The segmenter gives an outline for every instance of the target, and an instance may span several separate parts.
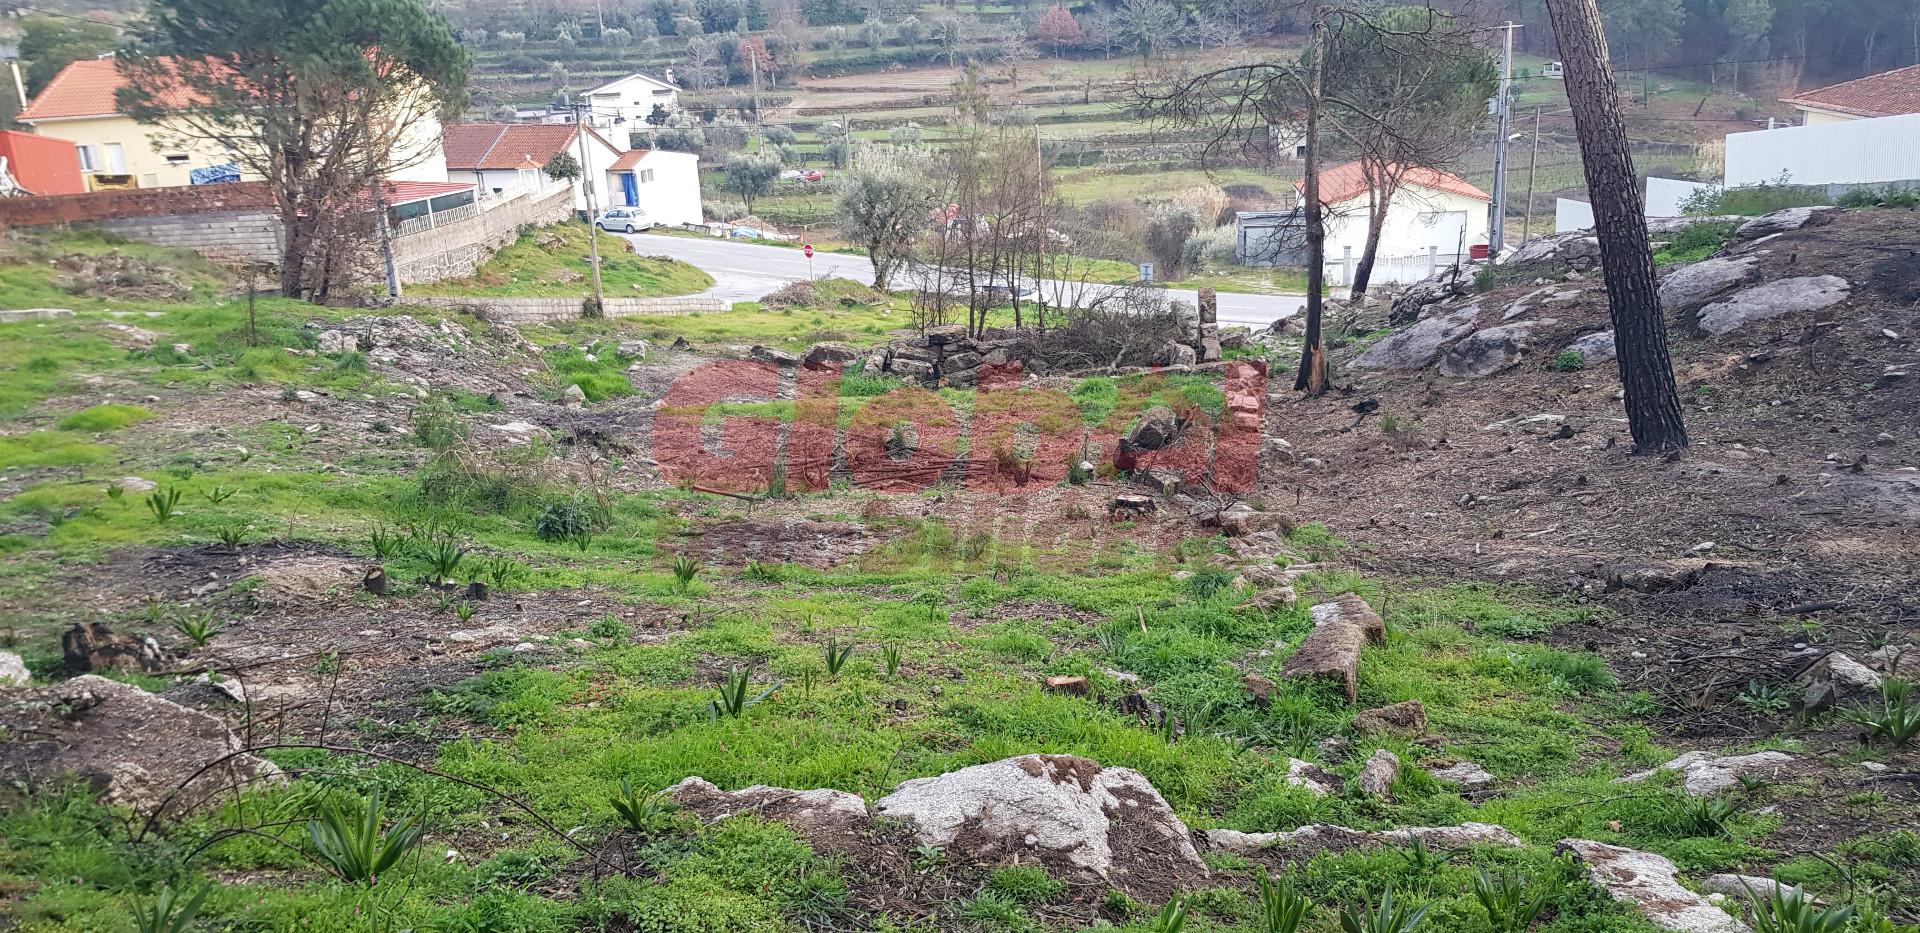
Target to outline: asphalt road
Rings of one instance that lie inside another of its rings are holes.
[[[862,256],[817,251],[811,262],[797,249],[725,240],[645,234],[614,234],[629,239],[642,255],[665,255],[701,268],[714,278],[716,285],[701,295],[732,301],[754,301],[787,283],[808,278],[842,277],[870,283],[873,274],[870,262]],[[1261,327],[1299,312],[1305,296],[1218,293],[1219,323]],[[1168,290],[1171,298],[1193,302],[1198,301],[1194,291]]]

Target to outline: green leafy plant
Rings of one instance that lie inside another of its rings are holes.
[[[1276,881],[1263,872],[1258,881],[1258,898],[1260,906],[1260,921],[1256,929],[1262,933],[1297,933],[1311,907],[1311,902],[1287,881]]]
[[[110,501],[118,503],[122,502],[125,491],[124,487],[117,483],[109,483],[106,489],[106,493]]]
[[[459,602],[453,594],[448,592],[441,592],[436,595],[436,604],[435,613],[440,614],[445,614],[454,610],[458,602]]]
[[[216,531],[217,538],[224,546],[231,550],[236,550],[245,541],[246,529],[244,525],[234,524],[224,526]]]
[[[701,566],[698,559],[683,554],[675,557],[672,569],[677,588],[683,591],[690,587],[700,570]]]
[[[203,647],[222,630],[210,612],[187,612],[183,611],[174,618],[173,625],[175,630],[190,641],[196,647]]]
[[[1186,580],[1186,588],[1195,599],[1202,602],[1207,601],[1230,586],[1234,575],[1226,570],[1215,568],[1208,568],[1193,572],[1192,576]]]
[[[316,853],[343,881],[375,885],[379,875],[395,867],[422,838],[425,826],[416,819],[401,819],[386,827],[383,793],[377,788],[370,797],[349,803],[336,801],[322,804],[316,818],[308,822],[308,833]]]
[[[1450,851],[1443,855],[1437,853],[1427,845],[1423,838],[1409,833],[1407,847],[1397,850],[1398,855],[1407,863],[1409,874],[1423,884],[1427,881],[1458,854],[1459,850]]]
[[[678,805],[665,796],[645,788],[636,788],[629,780],[622,778],[619,793],[611,801],[612,807],[634,833],[644,836],[657,832],[668,822]]]
[[[594,537],[592,532],[588,530],[581,530],[568,538],[569,543],[573,544],[578,551],[585,554],[590,548]]]
[[[777,691],[784,681],[777,681],[756,694],[751,693],[751,676],[749,671],[731,667],[723,682],[717,689],[719,698],[709,703],[709,715],[711,719],[717,720],[723,717],[737,719],[744,715],[747,708],[766,699]]]
[[[463,623],[470,621],[474,614],[475,608],[472,603],[461,600],[455,608],[455,614],[457,619]]]
[[[595,522],[590,508],[578,501],[565,500],[548,503],[535,518],[534,531],[537,537],[544,541],[570,540],[581,534],[593,531]]]
[[[380,560],[388,560],[398,554],[403,543],[404,539],[400,534],[384,527],[376,527],[369,533],[369,541],[370,547],[375,557]]]
[[[1843,933],[1852,925],[1855,910],[1849,905],[1823,907],[1807,896],[1801,886],[1776,884],[1765,897],[1742,882],[1754,909],[1754,927],[1757,933]]]
[[[1576,350],[1566,350],[1557,355],[1550,364],[1553,371],[1563,373],[1579,371],[1584,369],[1586,365],[1584,354]]]
[[[607,614],[589,624],[586,631],[590,637],[599,638],[624,638],[628,633],[628,625],[613,614]]]
[[[203,886],[192,892],[184,892],[168,884],[158,892],[150,903],[133,903],[131,911],[137,933],[184,933],[192,924],[212,890],[212,886]]]
[[[429,541],[425,549],[425,558],[428,564],[433,582],[444,585],[456,575],[467,555],[467,550],[451,535],[440,535]]]
[[[222,503],[236,494],[237,490],[217,485],[213,487],[203,491],[203,495],[212,503],[217,505]]]
[[[1150,933],[1182,933],[1186,924],[1188,909],[1188,897],[1176,896],[1167,902],[1158,916],[1149,927]]]
[[[1757,713],[1766,714],[1776,714],[1789,708],[1792,702],[1778,685],[1752,679],[1735,699],[1740,704]]]
[[[855,646],[852,642],[844,645],[839,643],[837,637],[830,635],[823,649],[823,658],[827,674],[831,677],[837,677],[845,663],[854,651]]]
[[[166,524],[176,515],[182,494],[177,487],[168,486],[150,493],[146,500],[147,506],[159,524]]]
[[[1346,933],[1409,933],[1419,927],[1427,912],[1427,905],[1414,906],[1403,903],[1396,903],[1392,889],[1382,892],[1380,903],[1372,910],[1343,909],[1340,920],[1342,930]]]
[[[1725,833],[1730,822],[1744,811],[1746,805],[1738,796],[1724,795],[1709,797],[1692,797],[1683,795],[1674,802],[1669,822],[1673,831],[1687,836],[1711,836]]]
[[[1886,677],[1881,684],[1881,705],[1878,710],[1865,706],[1848,712],[1848,718],[1866,728],[1870,739],[1886,738],[1894,746],[1907,746],[1920,732],[1920,703],[1913,698],[1911,682],[1895,677]]]
[[[786,576],[786,570],[782,565],[754,560],[749,560],[742,572],[743,578],[759,582],[772,583],[782,582]]]
[[[1514,875],[1490,876],[1485,870],[1476,868],[1474,883],[1475,896],[1485,911],[1493,933],[1521,933],[1530,927],[1547,904],[1548,889],[1523,876]]]
[[[511,558],[503,556],[497,556],[486,560],[482,563],[480,575],[495,589],[503,589],[509,584],[523,575],[525,570],[524,566]]]
[[[882,646],[883,660],[886,674],[890,679],[897,676],[901,665],[902,655],[901,646],[897,643],[887,643]]]

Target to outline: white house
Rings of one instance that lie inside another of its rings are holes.
[[[1433,265],[1448,265],[1466,258],[1475,246],[1486,246],[1489,241],[1486,219],[1491,196],[1451,173],[1420,167],[1400,168],[1401,182],[1391,201],[1372,272],[1372,282],[1414,282],[1429,276]],[[1351,162],[1320,173],[1320,200],[1327,209],[1325,251],[1329,282],[1345,285],[1352,268],[1364,253],[1369,229],[1370,186],[1360,162]],[[1304,181],[1295,183],[1301,206],[1305,206]]]
[[[1920,65],[1914,65],[1804,92],[1781,101],[1801,111],[1803,125],[1809,126],[1920,113]]]
[[[667,225],[698,224],[704,222],[697,154],[637,149],[623,154],[610,168],[607,174],[608,206],[640,206],[652,223]]]
[[[548,182],[544,169],[562,151],[581,161],[580,134],[584,133],[586,154],[581,175],[573,181],[575,209],[583,212],[588,208],[584,187],[587,180],[598,180],[595,185],[596,205],[604,210],[615,195],[607,189],[608,172],[623,152],[589,126],[538,124],[452,124],[445,127],[443,146],[449,180],[475,182],[483,197],[539,188]]]
[[[647,119],[658,105],[669,115],[679,109],[678,94],[680,89],[672,82],[673,76],[669,69],[664,80],[637,73],[610,82],[584,92],[580,98],[587,106],[586,122],[625,149],[629,133],[647,128]]]

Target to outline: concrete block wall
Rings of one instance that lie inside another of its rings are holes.
[[[489,322],[511,324],[526,324],[581,319],[585,301],[582,297],[406,297],[408,303],[464,309]],[[606,304],[606,316],[612,318],[652,315],[672,315],[729,311],[730,305],[722,299],[691,297],[664,297],[660,298],[608,298]]]
[[[220,212],[212,213],[103,219],[95,223],[100,229],[126,238],[168,247],[191,249],[217,261],[276,264],[280,259],[281,228],[277,217],[264,212]]]
[[[273,204],[271,190],[262,181],[223,184],[150,188],[0,199],[0,226],[36,226],[131,218],[242,212],[272,212]]]

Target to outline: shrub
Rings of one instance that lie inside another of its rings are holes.
[[[154,415],[151,411],[139,406],[110,403],[92,406],[64,417],[57,424],[61,430],[97,433],[115,431],[132,424],[152,419]]]
[[[1654,254],[1655,264],[1663,266],[1701,261],[1711,256],[1725,246],[1737,228],[1737,223],[1718,221],[1691,224],[1675,232],[1663,247]]]
[[[316,853],[341,879],[350,883],[375,883],[378,876],[396,865],[420,841],[425,827],[416,820],[402,819],[383,829],[384,803],[381,790],[376,789],[370,797],[354,806],[335,804],[322,805],[317,819],[309,821],[308,828]]]
[[[1556,372],[1572,372],[1584,369],[1585,365],[1584,355],[1578,351],[1568,350],[1557,355],[1551,364],[1551,368]]]
[[[536,536],[543,541],[554,541],[569,540],[592,532],[597,524],[593,509],[578,501],[558,501],[546,504],[535,519],[533,528]]]

